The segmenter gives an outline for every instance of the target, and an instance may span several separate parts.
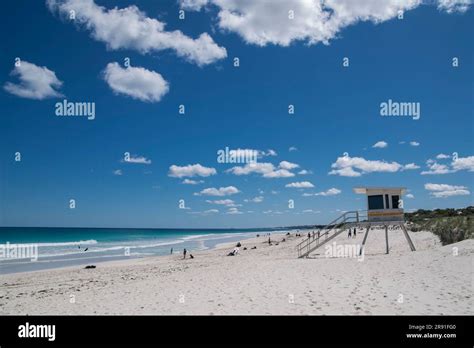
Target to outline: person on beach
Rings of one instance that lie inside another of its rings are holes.
[[[240,248],[236,247],[226,256],[236,256],[238,254],[239,250],[239,249]]]
[[[308,239],[312,238],[311,237],[311,235],[308,231]]]
[[[173,248],[171,248],[170,253],[171,254],[173,254]]]
[[[348,238],[351,238],[352,236],[351,230],[352,231],[349,227]]]
[[[269,246],[271,243],[271,238],[269,236],[268,241]]]
[[[187,251],[186,248],[184,248],[183,253],[183,259],[187,258],[186,257],[186,255]]]
[[[356,229],[355,227],[353,233],[353,238],[356,238],[356,233],[357,235]]]

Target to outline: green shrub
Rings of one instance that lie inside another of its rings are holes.
[[[445,245],[458,242],[470,238],[474,238],[474,219],[472,219],[470,215],[464,215],[455,213],[455,214],[448,217],[444,214],[440,217],[435,217],[414,223],[410,228],[411,231],[415,232],[423,230],[431,231],[439,237],[442,244]]]

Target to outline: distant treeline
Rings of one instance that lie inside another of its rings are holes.
[[[423,230],[426,231],[430,231],[439,236],[440,239],[443,245],[445,245],[461,241],[470,238],[474,238],[474,207],[472,206],[460,209],[445,209],[425,210],[421,209],[411,213],[405,213],[405,218],[407,222],[410,222],[410,230],[414,232]]]

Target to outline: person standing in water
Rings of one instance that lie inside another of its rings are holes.
[[[186,255],[187,251],[186,248],[184,248],[183,253],[183,259],[187,258],[186,257]]]
[[[173,248],[171,248],[170,253],[171,254],[173,254]]]

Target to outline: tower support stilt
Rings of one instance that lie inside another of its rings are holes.
[[[404,224],[403,223],[399,225],[401,227],[407,241],[410,247],[411,251],[416,251],[415,247],[410,237]]]
[[[362,255],[365,245],[368,235],[370,229],[370,225],[368,225],[366,231],[366,232],[363,239],[362,244],[359,255],[360,256]]]

